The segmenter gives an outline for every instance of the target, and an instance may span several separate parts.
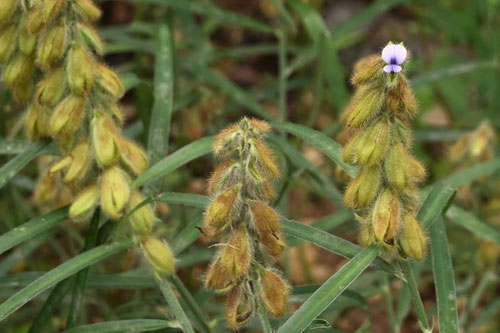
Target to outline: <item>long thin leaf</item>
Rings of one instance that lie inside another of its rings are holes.
[[[189,333],[195,333],[195,332],[188,318],[183,309],[179,303],[170,283],[168,279],[160,277],[159,275],[156,275],[156,280],[159,287],[163,295],[169,306],[170,310],[173,314],[178,320],[184,332]]]
[[[422,329],[426,332],[432,332],[425,310],[425,308],[422,301],[411,263],[407,261],[401,261],[401,266],[405,276],[407,286],[416,310],[417,316],[419,320]]]
[[[481,177],[493,173],[498,170],[500,170],[500,158],[496,158],[496,159],[477,165],[473,167],[453,174],[440,181],[451,187],[455,187],[456,188],[476,180]]]
[[[370,246],[359,253],[331,277],[312,295],[302,305],[277,331],[278,333],[301,332],[308,327],[309,324],[329,306],[339,295],[343,293],[346,289],[377,257],[379,253],[379,249],[375,246]]]
[[[154,319],[131,319],[127,320],[111,321],[77,327],[65,331],[65,333],[117,333],[140,332],[152,331],[165,328],[177,328],[176,324],[170,321]]]
[[[485,240],[492,241],[500,245],[500,231],[489,225],[472,214],[459,207],[455,205],[451,205],[449,209],[446,212],[445,216],[453,222],[458,225],[468,230],[475,235]]]

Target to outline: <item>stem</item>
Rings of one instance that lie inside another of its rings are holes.
[[[412,268],[408,261],[401,261],[400,264],[406,279],[410,292],[412,300],[414,304],[418,319],[422,328],[426,332],[431,332],[431,328],[428,321],[424,306],[419,293],[418,288]]]
[[[287,76],[286,72],[287,54],[287,35],[286,26],[282,19],[281,28],[279,34],[279,98],[280,116],[279,121],[284,123],[287,119]]]
[[[324,34],[320,34],[319,51],[317,63],[316,68],[316,72],[314,86],[314,99],[312,107],[307,123],[309,127],[314,127],[315,124],[320,113],[324,92],[323,78],[324,68],[324,44]]]
[[[382,286],[385,296],[386,307],[390,326],[391,330],[391,333],[395,333],[397,331],[396,328],[396,320],[394,312],[393,304],[393,300],[391,294],[390,286],[390,282],[386,274],[385,273],[381,273]]]
[[[261,300],[260,299],[255,301],[257,301],[257,306],[258,316],[260,320],[262,327],[264,333],[273,333],[273,331],[269,321],[268,315],[266,310],[262,304]]]

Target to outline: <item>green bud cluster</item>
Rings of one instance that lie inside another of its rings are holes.
[[[380,55],[372,55],[360,60],[355,66],[352,82],[356,89],[353,98],[343,114],[343,120],[349,139],[344,148],[343,159],[346,163],[360,166],[359,174],[347,185],[344,200],[347,207],[356,210],[361,224],[359,240],[362,245],[366,246],[377,243],[387,250],[396,250],[401,257],[422,260],[425,255],[427,239],[420,224],[415,217],[419,202],[418,184],[426,178],[426,169],[411,153],[411,137],[410,122],[417,111],[417,104],[404,72],[396,73],[386,73],[383,69],[385,64]]]
[[[6,63],[2,80],[11,88],[18,100],[28,103],[26,122],[26,129],[31,139],[53,137],[59,145],[62,157],[50,169],[51,173],[63,172],[62,180],[76,194],[68,212],[73,221],[86,221],[92,216],[98,205],[110,219],[118,219],[128,212],[133,231],[140,238],[143,252],[157,273],[173,272],[174,259],[168,246],[149,236],[157,219],[150,204],[134,210],[144,199],[140,192],[131,187],[131,181],[149,167],[148,155],[140,146],[121,135],[123,116],[117,101],[126,93],[122,82],[118,75],[101,61],[105,46],[92,24],[101,17],[101,10],[90,0],[1,0],[0,9],[0,63]]]
[[[262,303],[270,314],[277,317],[285,313],[288,300],[289,286],[273,266],[276,259],[282,252],[285,245],[280,228],[280,217],[270,204],[275,196],[272,180],[280,177],[280,170],[272,151],[263,141],[270,128],[266,122],[254,119],[243,118],[240,122],[229,127],[220,133],[214,143],[214,154],[224,160],[213,173],[209,181],[208,191],[213,198],[205,213],[204,235],[211,240],[216,240],[220,248],[206,276],[206,288],[227,294],[226,309],[227,324],[234,329],[241,327],[253,316],[258,305]]]

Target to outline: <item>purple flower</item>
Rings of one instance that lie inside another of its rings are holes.
[[[383,49],[382,54],[382,59],[388,64],[384,68],[385,73],[399,73],[402,69],[401,64],[403,64],[406,59],[407,55],[407,51],[405,47],[401,45],[389,44]]]

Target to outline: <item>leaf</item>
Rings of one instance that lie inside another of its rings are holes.
[[[272,126],[277,129],[290,133],[302,139],[320,150],[343,169],[352,177],[354,177],[358,169],[343,162],[341,157],[342,151],[342,146],[338,143],[324,134],[318,131],[301,125],[290,123],[273,123]]]
[[[126,320],[111,321],[77,327],[65,331],[65,333],[117,333],[140,332],[150,331],[165,328],[175,328],[179,326],[170,321],[154,319],[130,319]]]
[[[163,278],[158,275],[155,276],[158,285],[166,301],[169,306],[169,309],[179,322],[184,332],[189,333],[195,333],[195,332],[186,314],[180,304],[169,281],[165,278]]]
[[[500,231],[489,225],[472,214],[455,205],[451,205],[447,211],[445,215],[446,217],[456,224],[459,225],[468,230],[475,235],[485,240],[492,241],[500,245]]]
[[[445,333],[459,332],[458,322],[455,281],[452,261],[449,250],[447,237],[443,219],[440,217],[436,222],[431,225],[430,229],[431,253],[432,263],[436,293],[438,314],[440,332]]]
[[[401,260],[400,262],[406,281],[406,285],[409,291],[413,304],[414,304],[419,322],[424,332],[432,332],[423,303],[419,292],[418,287],[413,270],[412,266],[410,262],[406,260]],[[403,305],[402,313],[406,314],[405,308]],[[400,320],[404,320],[404,317],[401,317]],[[400,298],[400,302],[402,301]]]
[[[175,170],[181,166],[197,158],[210,153],[212,149],[213,137],[205,137],[189,144],[176,151],[158,162],[137,178],[131,185],[136,188],[147,184]]]
[[[441,182],[439,182],[431,186],[430,191],[420,209],[416,218],[421,222],[424,229],[428,229],[437,217],[443,215],[445,208],[453,197],[455,193],[455,189]]]
[[[109,244],[100,246],[76,256],[48,272],[12,296],[0,305],[0,321],[7,317],[19,308],[41,293],[48,289],[57,283],[86,267],[102,260],[113,254],[117,253],[126,249],[133,245],[133,240],[125,239]]]
[[[39,155],[42,154],[45,149],[50,146],[50,141],[44,140],[32,144],[24,150],[24,152],[18,155],[10,160],[0,168],[0,189],[12,178],[25,166],[32,160]]]
[[[0,255],[12,247],[41,234],[54,227],[64,220],[68,218],[68,206],[66,206],[55,210],[48,214],[31,220],[19,226],[0,236]]]
[[[297,332],[301,332],[337,298],[375,259],[379,253],[379,249],[374,245],[364,249],[327,280],[321,287],[317,289],[285,323],[278,329],[277,333]]]
[[[496,158],[496,159],[483,163],[462,171],[453,174],[440,181],[449,186],[456,188],[476,180],[482,177],[492,173],[500,169],[500,158]]]

